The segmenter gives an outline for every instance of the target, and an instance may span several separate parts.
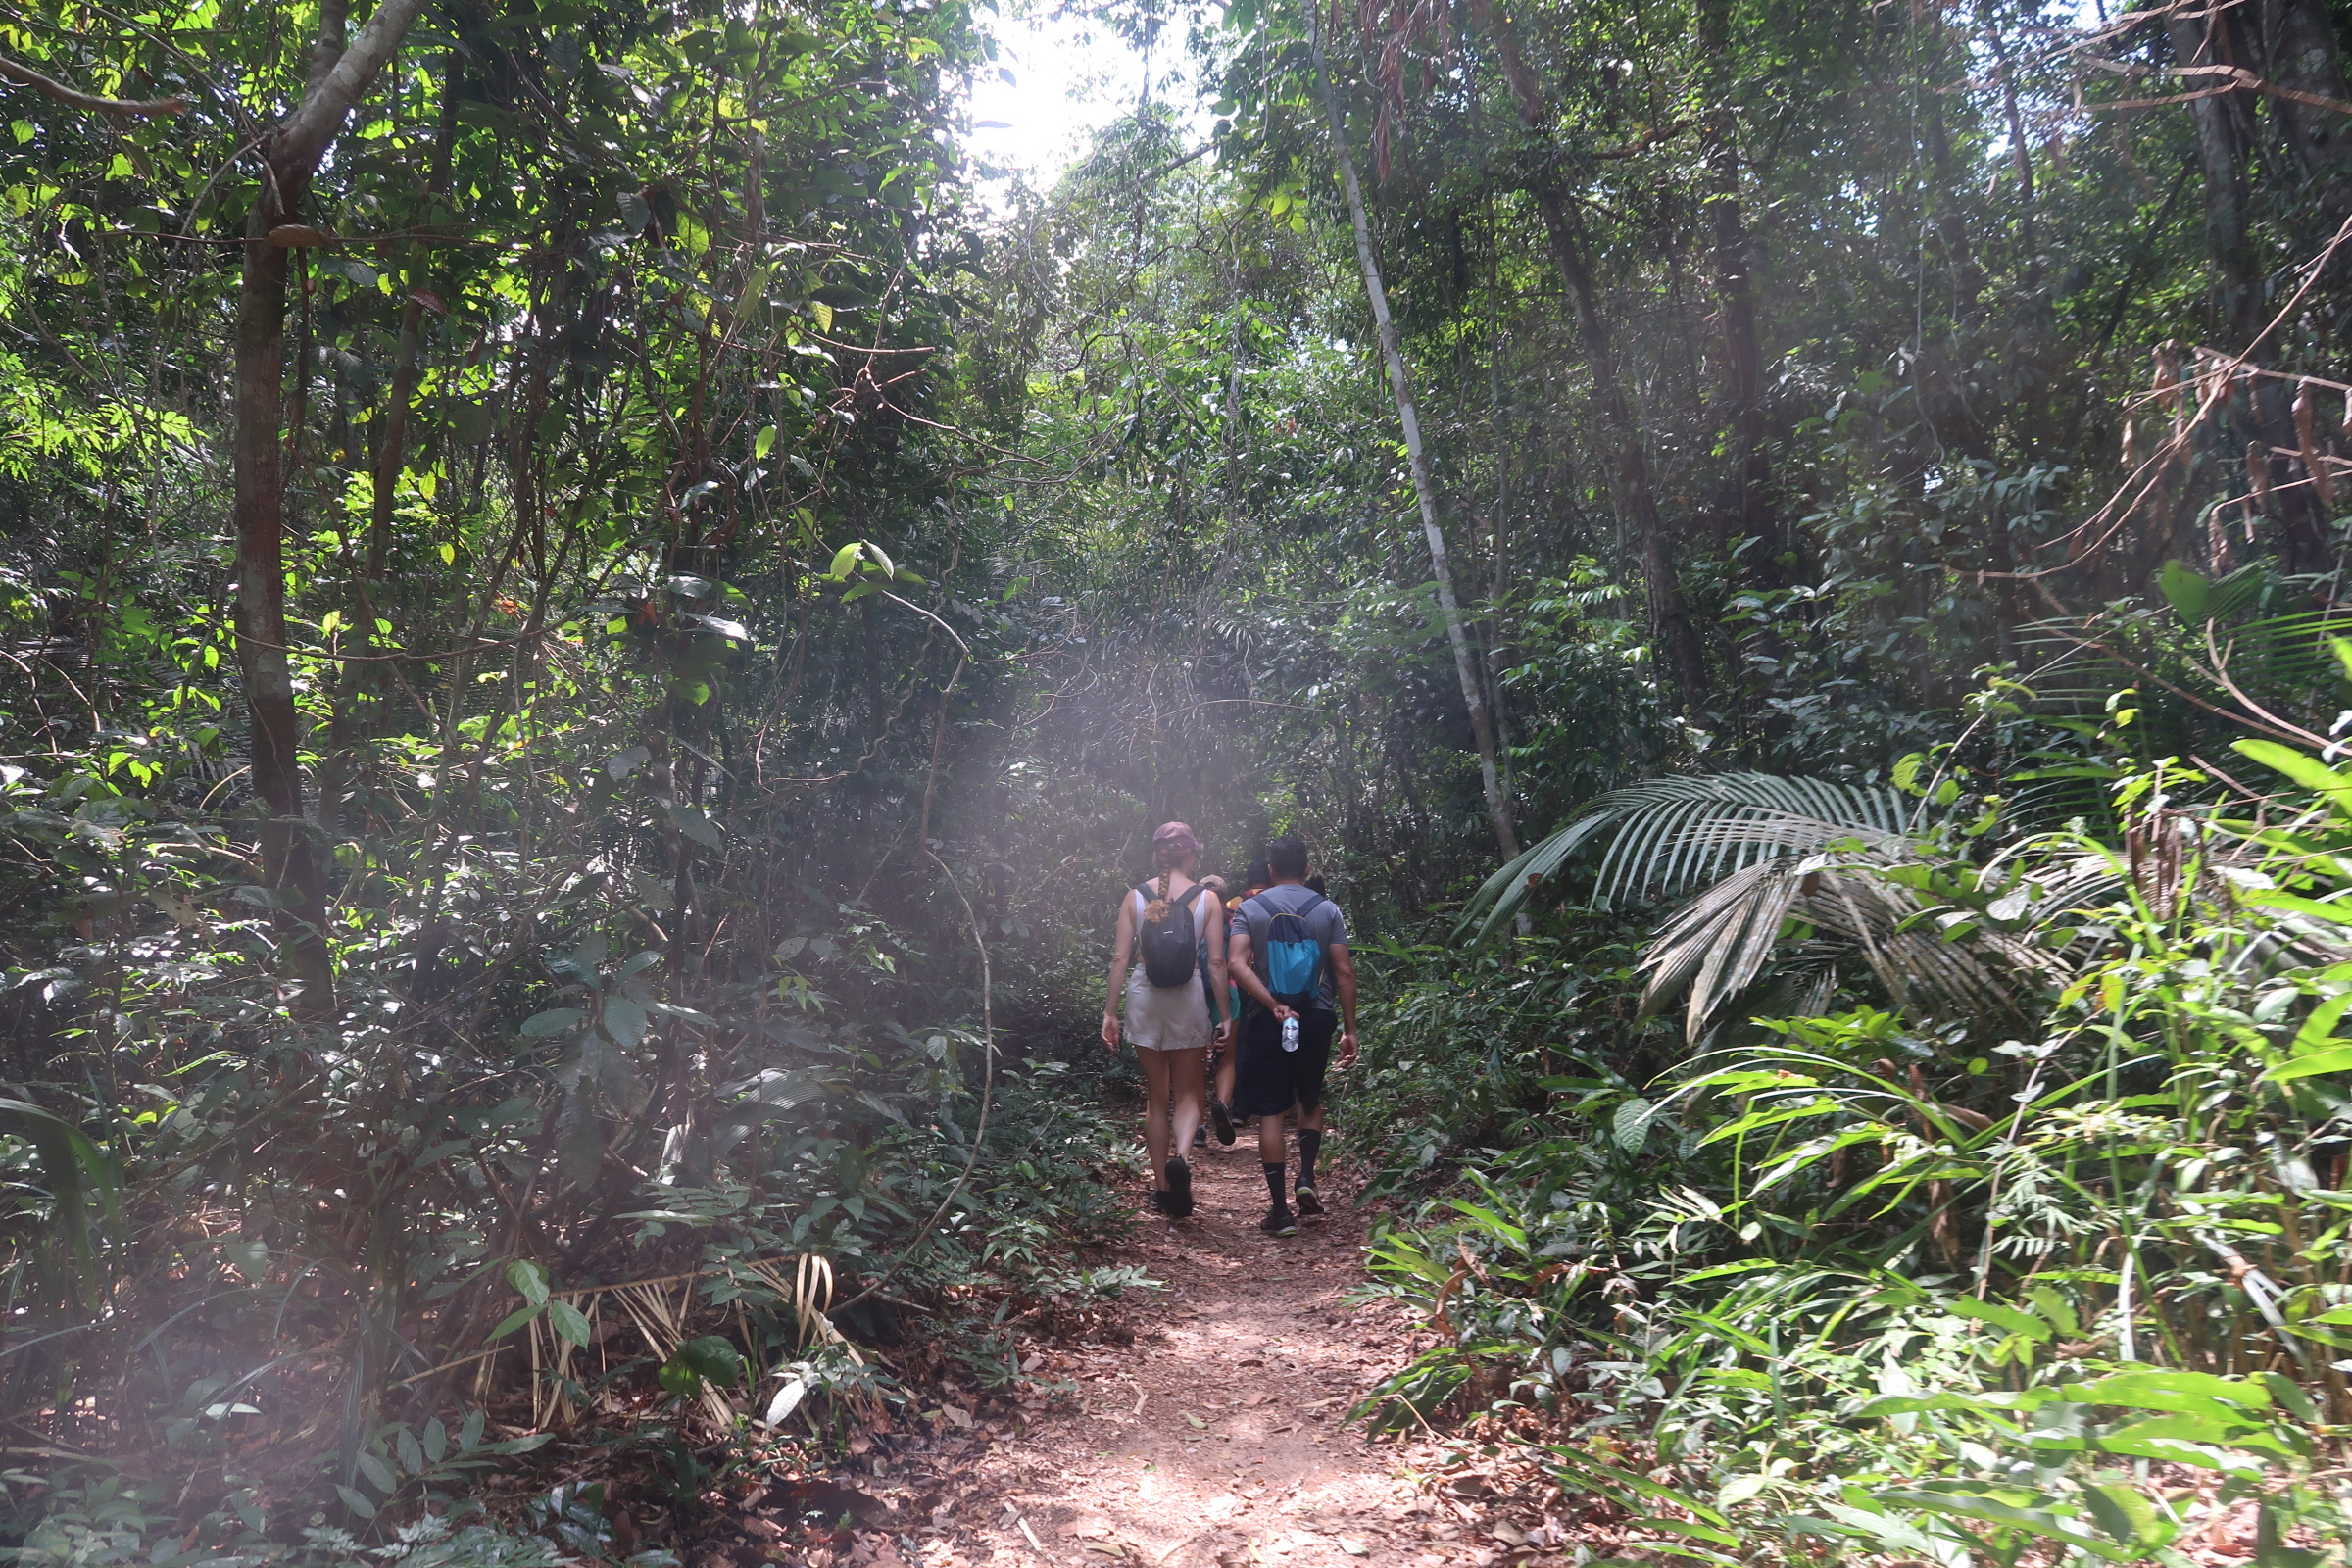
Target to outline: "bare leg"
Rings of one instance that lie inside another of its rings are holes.
[[[1155,1054],[1166,1056],[1173,1115],[1173,1150],[1180,1154],[1191,1150],[1194,1137],[1204,1117],[1203,1087],[1205,1048]],[[1155,1156],[1163,1167],[1165,1156]]]
[[[1216,1099],[1230,1108],[1233,1103],[1238,1073],[1238,1040],[1235,1045],[1227,1047],[1221,1054],[1215,1072]]]
[[[1165,1188],[1165,1166],[1170,1154],[1169,1141],[1170,1054],[1188,1054],[1141,1048],[1137,1054],[1144,1070],[1147,1093],[1147,1105],[1144,1130],[1152,1184],[1156,1190]]]

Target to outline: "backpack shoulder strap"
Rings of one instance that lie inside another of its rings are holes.
[[[1172,906],[1188,906],[1203,889],[1205,884],[1197,883],[1184,893],[1176,896],[1170,902]],[[1142,900],[1146,908],[1159,897],[1152,882],[1147,882],[1131,890]]]

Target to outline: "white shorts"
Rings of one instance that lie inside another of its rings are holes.
[[[1153,987],[1139,965],[1132,973],[1126,991],[1124,1037],[1140,1051],[1170,1051],[1203,1049],[1209,1045],[1213,1028],[1205,993],[1196,974],[1180,987]]]

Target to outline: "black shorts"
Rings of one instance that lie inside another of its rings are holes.
[[[1282,1115],[1294,1107],[1311,1111],[1322,1102],[1331,1043],[1337,1031],[1337,1014],[1320,1008],[1299,1014],[1300,1042],[1297,1053],[1285,1053],[1281,1043],[1281,1023],[1271,1012],[1253,1007],[1242,1021],[1234,1109],[1246,1114]]]

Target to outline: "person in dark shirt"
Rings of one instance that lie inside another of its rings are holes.
[[[1228,971],[1245,998],[1246,1010],[1240,1035],[1235,1110],[1258,1116],[1261,1160],[1273,1204],[1259,1228],[1271,1236],[1296,1235],[1298,1216],[1314,1217],[1324,1212],[1314,1182],[1324,1124],[1323,1094],[1335,1031],[1343,1069],[1356,1060],[1356,980],[1343,914],[1336,905],[1306,886],[1307,851],[1301,840],[1285,836],[1266,847],[1272,885],[1243,902],[1228,941]],[[1296,1213],[1285,1196],[1287,1154],[1284,1116],[1295,1107],[1298,1114],[1300,1163],[1295,1190]],[[1295,1018],[1300,1024],[1296,1051],[1283,1049],[1283,1024]]]

